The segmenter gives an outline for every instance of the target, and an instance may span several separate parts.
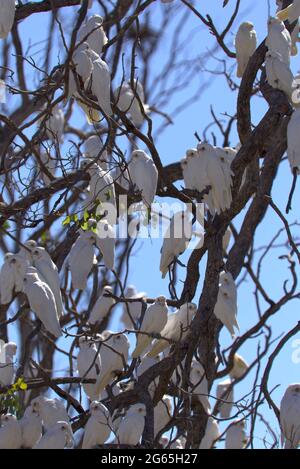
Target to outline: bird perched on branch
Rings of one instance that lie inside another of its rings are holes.
[[[266,55],[265,62],[267,82],[274,88],[283,91],[290,100],[291,97],[294,78],[289,66],[286,62],[283,61],[281,56],[278,52],[270,51]]]
[[[229,427],[226,432],[225,448],[228,449],[244,449],[248,442],[248,438],[246,434],[246,424],[245,420],[235,420]]]
[[[2,415],[0,417],[1,428],[0,429],[0,449],[20,449],[22,444],[22,435],[20,423],[14,415],[10,414]]]
[[[290,64],[291,49],[292,45],[291,37],[289,32],[286,28],[283,22],[276,18],[270,17],[268,23],[268,34],[265,42],[269,52],[280,55],[282,61],[288,65]]]
[[[56,398],[52,399],[47,398],[43,396],[39,396],[33,399],[31,403],[32,408],[38,413],[43,423],[43,427],[47,430],[57,423],[58,421],[62,421],[69,422],[69,417],[66,409],[64,406],[63,402]]]
[[[289,6],[282,10],[278,12],[277,12],[276,16],[282,21],[288,20],[290,24],[299,19],[300,13],[300,0],[294,0]]]
[[[87,43],[92,50],[100,56],[102,53],[104,45],[108,42],[108,39],[102,25],[103,25],[103,18],[99,15],[95,14],[88,19],[83,25],[80,29],[78,35],[78,40],[79,42],[83,41]]]
[[[0,386],[9,386],[14,383],[15,368],[14,364],[15,360],[15,356],[17,352],[17,344],[13,342],[9,342],[3,345],[2,345],[0,340]]]
[[[249,22],[243,22],[240,26],[237,33],[235,40],[235,44],[237,61],[238,66],[237,71],[237,77],[241,78],[245,71],[250,58],[256,50],[257,42],[257,36],[254,27],[253,23]]]
[[[88,322],[92,325],[97,323],[101,323],[107,316],[111,311],[116,302],[110,295],[112,292],[112,287],[108,286],[104,286],[103,289],[102,294],[100,295],[92,309]]]
[[[11,30],[13,26],[15,17],[15,13],[16,9],[15,0],[1,0],[0,5],[0,39],[6,39]]]
[[[129,114],[135,126],[140,127],[143,123],[146,115],[150,112],[149,107],[145,102],[145,96],[143,86],[137,79],[133,79],[133,87],[130,82],[123,83],[115,92],[114,95],[116,100],[116,104],[122,112],[125,112]]]
[[[136,150],[132,152],[131,159],[128,166],[128,169],[130,177],[134,186],[141,192],[142,198],[147,207],[150,207],[154,199],[156,192],[157,188],[158,176],[158,171],[152,159],[148,156],[146,152],[142,150]]]
[[[281,437],[281,442],[285,444],[284,449],[297,449],[300,443],[300,383],[299,383],[289,385],[284,394],[281,401],[280,406],[280,415]]]
[[[117,432],[117,442],[120,444],[132,445],[136,446],[139,442],[141,438],[144,428],[145,422],[146,410],[144,404],[135,404],[129,408],[126,414],[123,418],[120,424],[119,428]]]
[[[101,357],[99,352],[100,346],[91,339],[83,336],[79,338],[79,352],[77,358],[77,367],[79,375],[82,379],[93,379],[97,380],[100,374],[101,370]],[[99,395],[96,384],[90,383],[82,383],[83,388],[90,401],[93,401],[99,399]]]
[[[112,423],[110,414],[108,410],[102,403],[97,401],[93,401],[90,406],[90,411],[91,415],[87,422],[85,426],[83,442],[82,449],[90,449],[94,448],[98,445],[104,444],[109,437],[112,430]]]
[[[41,450],[52,449],[57,449],[72,448],[74,439],[72,429],[70,424],[64,421],[59,421],[49,428],[41,438],[34,446],[33,449]]]

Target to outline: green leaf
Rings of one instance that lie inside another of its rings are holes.
[[[85,231],[87,231],[89,227],[88,223],[86,222],[82,224],[81,225],[81,229]]]
[[[83,219],[85,220],[83,221],[87,221],[90,217],[90,215],[88,211],[86,210],[84,213]]]
[[[10,225],[8,221],[7,221],[2,225],[2,229],[7,230],[10,228]]]
[[[69,225],[71,221],[71,217],[69,216],[68,215],[62,223],[63,226]]]

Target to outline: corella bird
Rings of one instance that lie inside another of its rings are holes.
[[[31,404],[33,409],[38,413],[43,423],[44,428],[47,430],[54,426],[59,421],[69,422],[68,414],[64,406],[63,402],[58,399],[54,398],[55,399],[49,399],[43,396],[39,396],[33,399]]]
[[[291,37],[289,32],[286,28],[283,22],[276,18],[271,17],[268,22],[268,34],[266,40],[266,45],[269,52],[281,55],[281,60],[288,65],[290,64],[291,47],[292,47]]]
[[[267,52],[265,61],[267,82],[274,88],[283,91],[290,99],[292,92],[293,80],[294,78],[292,73],[288,64],[283,61],[280,54],[276,52]]]
[[[163,244],[161,249],[160,268],[161,274],[163,279],[167,274],[171,263],[175,261],[177,257],[183,253],[187,248],[191,239],[192,235],[192,230],[191,213],[187,211],[179,211],[173,215],[170,221],[170,224],[164,236]]]
[[[199,143],[197,146],[198,157],[195,161],[194,166],[196,165],[198,182],[196,189],[200,192],[204,190],[208,186],[212,187],[207,197],[204,197],[204,201],[208,204],[208,207],[212,215],[219,213],[229,208],[232,200],[231,191],[231,187],[227,185],[228,181],[224,174],[222,167],[222,164],[214,147],[207,143]],[[226,193],[228,197],[224,198],[224,193]]]
[[[113,293],[112,287],[108,286],[104,286],[102,294],[100,295],[92,309],[88,322],[92,325],[99,323],[99,324],[111,313],[112,309],[116,302],[110,295]]]
[[[280,415],[281,437],[282,445],[284,442],[284,449],[297,449],[300,443],[300,383],[299,383],[289,385],[284,394],[281,401],[280,406]]]
[[[231,379],[239,379],[243,377],[249,368],[249,366],[242,356],[236,353],[235,353],[233,361],[233,366],[229,373]]]
[[[79,340],[79,352],[77,358],[77,365],[79,376],[83,379],[94,379],[97,381],[98,376],[100,375],[101,367],[101,359],[99,351],[99,344],[95,344],[95,343],[92,339],[82,336]],[[83,383],[82,385],[84,390],[90,401],[98,400],[99,395],[96,384]]]
[[[146,152],[142,150],[136,150],[132,152],[131,160],[128,166],[128,169],[133,185],[141,192],[142,198],[147,207],[150,207],[154,199],[156,192],[157,188],[158,176],[158,172],[156,167],[152,159],[148,156]]]
[[[287,143],[288,145],[287,150],[287,154],[290,165],[292,172],[295,170],[299,173],[300,167],[300,152],[299,143],[300,121],[300,108],[296,108],[292,114],[288,124],[287,133]]]
[[[124,83],[115,91],[115,95],[116,103],[120,110],[129,114],[135,126],[139,127],[143,124],[145,117],[149,112],[149,106],[145,104],[145,97],[144,90],[142,84],[138,80],[134,79],[132,87],[130,83]]]
[[[132,321],[137,322],[141,316],[142,310],[142,301],[136,301],[132,302],[127,302],[129,303],[124,302],[122,314],[121,319],[126,328],[132,328],[134,325]],[[125,291],[125,299],[131,299],[142,300],[146,296],[146,292],[138,292],[134,285],[129,285]]]
[[[220,276],[220,280],[219,289],[217,300],[214,311],[215,316],[219,319],[228,330],[234,339],[235,336],[235,328],[239,330],[237,319],[237,298],[236,287],[234,282],[230,273],[223,272]]]
[[[220,435],[220,432],[218,424],[216,420],[211,417],[209,417],[207,423],[205,434],[200,444],[199,449],[212,449],[214,446],[215,442],[219,439]]]
[[[256,30],[255,32],[253,23],[249,22],[243,22],[240,26],[237,33],[235,40],[235,44],[237,60],[238,67],[237,70],[237,77],[241,78],[244,73],[250,58],[256,50],[257,42]]]
[[[103,23],[103,18],[100,16],[95,14],[88,19],[84,24],[79,31],[78,37],[78,41],[81,42],[83,41],[87,43],[92,50],[99,55],[101,55],[103,50],[104,45],[108,42],[108,39],[102,25]]]
[[[220,415],[222,419],[226,419],[230,417],[230,414],[233,406],[234,398],[234,390],[233,386],[231,386],[232,383],[230,379],[227,379],[217,384],[216,396],[219,402],[218,409],[220,413]]]
[[[87,201],[85,201],[85,209],[90,209],[96,204],[97,200],[100,204],[97,211],[97,214],[101,214],[101,204],[106,203],[112,205],[114,209],[116,206],[116,199],[114,183],[112,176],[110,173],[110,171],[102,169],[96,162],[89,158],[85,158],[81,163],[81,169],[86,169],[90,177],[90,184],[89,188]]]
[[[83,290],[86,288],[87,280],[93,266],[95,251],[94,247],[96,243],[96,236],[94,232],[80,230],[79,236],[75,242],[72,246],[70,251],[67,263],[71,273],[72,283],[73,288]]]
[[[91,91],[96,97],[101,110],[107,117],[113,116],[113,112],[111,106],[111,100],[110,96],[111,90],[111,76],[109,68],[106,62],[100,58],[100,56],[96,53],[93,50],[89,49],[89,55],[91,58],[93,67],[91,79]]]
[[[154,303],[149,306],[145,312],[143,320],[141,324],[140,331],[150,334],[159,334],[164,328],[167,322],[168,318],[168,308],[165,296],[161,296],[156,299]],[[142,355],[151,343],[153,339],[149,336],[145,334],[137,333],[137,339],[136,346],[132,354],[133,359],[138,357],[138,356]]]
[[[108,156],[107,151],[103,148],[104,146],[99,136],[97,135],[93,135],[87,139],[84,143],[84,149],[83,156],[86,158],[92,159],[96,159],[97,163],[102,169],[107,170],[108,170]]]
[[[104,263],[106,268],[113,270],[115,261],[115,253],[116,235],[114,227],[110,224],[108,220],[102,219],[97,223],[96,230],[97,235],[96,240],[96,245],[100,251],[102,255]]]
[[[62,109],[57,106],[55,106],[50,110],[50,114],[48,118],[45,123],[47,137],[51,140],[55,142],[61,142],[63,137],[64,131],[65,119],[64,114]]]
[[[70,424],[64,421],[59,421],[49,428],[41,438],[34,446],[33,449],[41,450],[52,449],[57,449],[72,448],[74,439],[72,429]]]
[[[186,303],[181,306],[176,312],[169,315],[168,320],[165,327],[161,330],[161,336],[172,341],[184,340],[187,335],[189,331],[189,326],[197,309],[196,305],[192,303]],[[159,339],[154,342],[154,346],[148,354],[151,357],[155,357],[164,350],[171,345],[169,341],[164,339]]]
[[[26,270],[29,265],[28,261],[22,255],[18,254],[6,253],[4,257],[4,262],[1,268],[0,275],[0,300],[1,304],[7,304],[11,302],[14,292],[18,293],[23,291],[24,277]]]
[[[154,408],[154,437],[156,437],[159,432],[162,431],[169,422],[172,416],[172,400],[169,396],[165,395],[158,403]]]
[[[246,424],[245,420],[235,420],[229,427],[226,432],[225,448],[228,449],[236,449],[236,450],[245,448],[248,442],[248,439],[246,433]]]
[[[288,20],[290,24],[299,19],[300,13],[300,0],[294,0],[292,4],[291,4],[286,8],[282,10],[277,13],[277,17],[282,21]]]
[[[111,433],[112,429],[112,423],[110,414],[107,408],[101,403],[97,401],[93,401],[90,407],[90,411],[91,415],[85,427],[84,436],[82,445],[82,449],[92,449],[99,445],[104,444],[109,437]]]
[[[22,444],[22,438],[21,427],[19,422],[15,416],[11,414],[7,414],[5,415],[1,415],[0,420],[1,425],[0,432],[0,449],[20,449]]]
[[[9,386],[14,383],[15,367],[14,365],[15,361],[15,356],[17,352],[17,345],[13,342],[9,342],[1,346],[1,340],[0,343],[0,386]]]
[[[58,314],[54,295],[48,284],[43,281],[34,267],[29,267],[26,272],[24,279],[24,292],[28,299],[31,310],[35,313],[38,318],[43,324],[46,330],[55,337],[58,338],[62,336],[62,332],[60,327]]]
[[[15,0],[1,0],[0,5],[0,39],[6,39],[11,30],[14,22],[15,16],[16,7],[15,4]]]
[[[46,282],[54,294],[57,312],[60,318],[63,314],[63,308],[61,292],[60,287],[60,281],[59,277],[58,270],[47,251],[42,247],[35,247],[32,251],[32,257],[34,266],[37,270],[42,280]]]
[[[31,403],[26,409],[23,416],[19,422],[21,427],[22,435],[22,449],[31,449],[40,439],[42,435],[42,422],[37,410],[33,408]]]
[[[110,331],[105,331],[102,335],[102,341],[101,345],[100,350],[101,361],[102,365],[100,374],[97,380],[97,392],[100,394],[109,383],[109,382],[113,380],[116,375],[116,372],[119,372],[123,370],[128,360],[129,346],[129,342],[127,337],[123,334],[116,334]]]
[[[129,408],[125,416],[122,420],[119,427],[117,434],[117,442],[120,444],[136,446],[139,443],[144,429],[146,412],[145,406],[142,404],[135,404]]]
[[[193,360],[191,365],[190,376],[190,381],[191,385],[190,387],[190,391],[201,403],[207,415],[211,413],[211,408],[208,397],[209,393],[208,388],[208,383],[205,372],[204,368],[200,362],[196,360]]]

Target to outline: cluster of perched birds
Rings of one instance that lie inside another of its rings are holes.
[[[122,298],[115,298],[112,288],[108,284],[97,299],[86,322],[86,329],[78,339],[77,370],[90,405],[81,445],[85,449],[93,448],[110,440],[117,444],[138,445],[141,441],[145,423],[146,408],[142,403],[133,404],[122,414],[110,412],[106,387],[113,384],[112,393],[117,396],[133,384],[114,380],[126,370],[130,354],[130,344],[127,333],[136,333],[136,345],[130,356],[137,361],[135,380],[167,355],[173,344],[186,338],[197,308],[193,303],[182,304],[175,312],[170,313],[165,296],[159,296],[149,305],[145,294],[130,286]],[[107,219],[105,208],[108,204],[116,208],[115,181],[126,190],[132,188],[139,193],[146,207],[150,208],[157,192],[158,170],[151,157],[143,149],[134,150],[128,163],[111,170],[108,154],[99,136],[91,136],[85,142],[80,168],[89,174],[90,180],[82,205],[82,211],[92,211],[96,205],[95,215],[102,219],[88,218],[85,228],[79,228],[78,236],[66,260],[66,266],[70,270],[73,290],[86,290],[89,275],[100,253],[106,269],[114,270],[116,237],[113,223]],[[108,39],[103,27],[103,20],[98,14],[89,17],[80,29],[71,60],[69,78],[65,91],[67,98],[73,97],[86,115],[88,122],[93,125],[101,120],[100,113],[85,103],[85,95],[93,96],[103,116],[109,120],[115,111],[123,113],[137,127],[141,127],[151,111],[151,107],[146,103],[142,84],[136,79],[124,82],[115,90],[113,106],[111,99],[111,74],[108,64],[101,58]],[[0,271],[0,304],[9,305],[17,294],[24,294],[30,307],[47,332],[56,338],[63,336],[61,322],[64,312],[58,269],[47,250],[31,239],[22,244],[17,254],[7,253]],[[32,400],[19,421],[13,414],[1,415],[0,448],[14,448],[57,449],[74,446],[74,437],[68,413],[61,400],[41,396]],[[271,86],[284,92],[295,108],[288,126],[288,156],[292,169],[298,169],[300,160],[298,137],[300,126],[299,107],[292,101],[295,78],[290,69],[290,56],[296,54],[299,29],[298,22],[291,36],[282,20],[297,22],[300,14],[300,1],[295,1],[283,11],[279,1],[277,17],[269,19],[265,65],[267,81]],[[205,206],[212,217],[228,209],[232,201],[232,162],[239,148],[220,148],[200,141],[196,148],[188,149],[181,165],[185,187],[202,195]],[[216,417],[219,412],[221,419],[229,419],[234,405],[234,381],[243,377],[247,372],[249,367],[242,357],[236,354],[229,379],[218,384],[216,394],[219,409],[213,415],[205,371],[201,363],[194,357],[190,372],[190,394],[200,401],[208,416],[207,428],[200,449],[211,448],[221,435]],[[174,214],[164,238],[161,253],[160,270],[164,279],[173,263],[186,249],[192,236],[191,213],[187,210]],[[233,338],[239,329],[237,318],[237,288],[231,273],[222,270],[219,277],[219,290],[214,312]],[[300,403],[300,384],[289,385],[282,399],[280,413],[282,436],[287,448],[296,448],[300,441],[299,415]],[[167,448],[185,448],[185,434],[170,442],[163,430],[171,420],[174,401],[166,394],[154,409],[154,436],[159,435],[160,446]],[[237,76],[242,77],[257,46],[256,34],[252,23],[246,22],[239,27],[235,43],[238,67]],[[0,365],[0,386],[11,386],[14,382],[17,345],[9,341],[1,347],[0,353],[4,360]],[[57,144],[63,141],[65,121],[63,110],[55,105],[41,125],[45,126],[47,138]],[[243,418],[232,422],[226,432],[226,449],[239,449],[247,446],[246,422]],[[122,320],[126,332],[105,331],[100,334],[94,333],[95,327],[107,318],[119,300],[123,302]],[[0,38],[6,38],[13,25],[15,13],[15,0],[0,0]],[[47,186],[57,171],[58,161],[45,146],[40,158],[47,171],[40,176]],[[176,385],[181,385],[183,364],[174,371],[172,382]],[[156,378],[149,386],[149,393],[153,397],[158,383]],[[223,247],[226,252],[230,237],[230,229],[224,236]],[[176,236],[176,227],[188,225],[180,237]],[[161,0],[163,4],[174,0]]]

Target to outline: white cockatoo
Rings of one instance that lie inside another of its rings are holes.
[[[22,436],[20,423],[14,415],[10,414],[1,415],[0,420],[1,425],[0,432],[0,449],[20,449],[22,444]],[[1,8],[0,11],[1,13]]]
[[[231,168],[231,164],[237,152],[235,149],[229,148],[221,148],[215,147],[216,152],[220,160],[220,166],[223,172],[225,180],[225,184],[224,197],[226,205],[230,205],[232,197],[231,195],[232,179],[234,174]]]
[[[172,443],[171,442],[170,449],[185,449],[186,439],[183,437],[181,437],[177,439]]]
[[[33,265],[37,270],[42,280],[46,282],[50,288],[53,293],[55,300],[58,315],[60,318],[63,314],[63,306],[61,293],[60,286],[60,282],[59,275],[57,267],[44,247],[35,247],[32,251]]]
[[[39,396],[33,399],[31,403],[32,408],[38,413],[43,423],[44,428],[47,430],[60,421],[69,422],[69,417],[66,409],[62,401],[56,398],[52,399],[49,399],[43,396]]]
[[[47,137],[51,140],[57,142],[61,142],[63,138],[64,131],[65,119],[63,111],[60,107],[56,106],[50,110],[50,114],[48,118],[45,123]]]
[[[226,432],[225,447],[225,449],[237,450],[244,449],[248,442],[248,439],[246,433],[246,425],[245,420],[236,420],[229,426]]]
[[[96,159],[97,163],[103,170],[107,170],[108,168],[108,156],[107,151],[103,148],[104,146],[99,136],[97,135],[91,135],[84,143],[84,149],[83,156],[86,158],[92,159]]]
[[[237,319],[237,293],[235,284],[233,278],[229,272],[221,272],[219,280],[219,290],[217,300],[214,311],[215,316],[219,319],[228,330],[233,337],[235,337],[235,328],[239,330]]]
[[[23,291],[24,277],[26,270],[29,265],[28,261],[24,257],[18,253],[19,254],[6,253],[4,257],[4,262],[1,268],[0,275],[0,304],[7,304],[12,301],[13,293],[14,292],[18,293]]]
[[[138,366],[136,372],[137,378],[138,378],[151,367],[159,363],[159,356],[154,357],[150,357],[146,355],[142,358],[141,362]],[[159,377],[155,378],[149,385],[148,390],[152,398],[154,396],[155,392],[156,389],[159,383]]]
[[[232,231],[231,231],[230,227],[228,227],[223,237],[222,245],[224,253],[225,252],[226,252],[229,246],[230,240],[232,235]]]
[[[281,436],[282,444],[285,444],[284,449],[297,449],[300,443],[300,383],[296,383],[288,386],[282,398],[280,405],[280,416]]]
[[[89,49],[88,53],[92,60],[93,69],[91,79],[91,91],[96,97],[101,110],[105,115],[109,117],[113,115],[113,112],[111,106],[111,74],[108,66],[106,62],[96,53],[93,50]]]
[[[115,228],[110,224],[108,220],[102,219],[97,223],[96,230],[97,235],[96,240],[96,246],[100,251],[102,255],[104,263],[107,269],[113,270],[115,261],[115,253],[116,237]]]
[[[30,240],[25,241],[21,247],[18,253],[22,258],[27,260],[29,264],[32,264],[33,260],[32,259],[32,253],[31,255],[32,249],[33,249],[37,246],[37,242],[34,240],[30,239]]]
[[[72,448],[73,444],[74,438],[72,430],[71,425],[65,421],[57,421],[52,427],[48,428],[44,434],[38,442],[34,445],[33,449],[39,450],[56,449]]]
[[[99,55],[101,55],[103,50],[104,45],[108,42],[108,39],[103,28],[103,18],[99,15],[95,14],[88,19],[80,29],[78,35],[78,42],[85,42],[89,45],[90,49]]]
[[[28,267],[24,279],[24,293],[26,294],[31,309],[43,324],[46,330],[57,338],[61,337],[62,335],[54,294],[46,282],[42,280],[37,270],[33,267]]]
[[[166,325],[161,332],[161,336],[167,339],[174,341],[184,340],[188,333],[190,324],[197,310],[197,306],[192,303],[185,303],[174,313],[170,314],[167,321]],[[164,339],[160,339],[155,341],[152,350],[147,354],[151,357],[155,357],[161,352],[171,345],[169,341]]]
[[[79,376],[83,379],[95,379],[96,381],[100,374],[101,370],[101,359],[99,351],[99,343],[97,344],[91,339],[82,336],[79,340],[79,352],[77,358],[77,367]],[[90,383],[82,383],[83,388],[90,401],[93,401],[99,399],[99,395],[96,384]]]
[[[299,143],[300,121],[300,108],[296,108],[292,114],[288,124],[287,131],[287,154],[290,165],[292,172],[295,168],[299,174],[300,169],[300,152]]]
[[[145,422],[146,410],[144,404],[135,404],[129,408],[126,414],[123,418],[118,429],[117,434],[117,442],[120,444],[136,446],[140,441],[144,428]]]
[[[90,177],[90,182],[87,201],[85,201],[85,208],[90,210],[97,201],[101,202],[97,212],[101,213],[101,203],[105,203],[113,205],[113,207],[116,207],[116,197],[115,192],[114,181],[112,176],[109,170],[105,170],[100,167],[96,162],[89,158],[85,158],[81,163],[81,169],[86,169]]]
[[[157,188],[158,176],[158,171],[152,159],[148,156],[146,152],[142,150],[134,150],[132,153],[130,163],[129,161],[128,169],[132,183],[141,193],[142,198],[147,207],[150,207],[154,199],[156,192]]]
[[[190,189],[191,190],[195,189],[193,182],[193,177],[191,165],[189,162],[188,158],[182,158],[180,162],[184,181],[186,189]],[[195,151],[195,155],[196,157],[196,153]]]
[[[169,422],[172,417],[172,400],[169,396],[165,395],[157,404],[154,408],[154,437],[156,437],[159,432],[165,428],[165,427]]]
[[[109,437],[111,433],[112,429],[112,423],[110,414],[107,408],[101,403],[97,401],[93,401],[90,406],[90,411],[91,415],[88,421],[85,426],[84,435],[82,446],[82,449],[92,449],[99,445],[104,444]]]
[[[131,318],[136,322],[138,321],[141,316],[142,310],[142,301],[135,301],[128,303],[124,302],[123,307],[121,319],[122,323],[124,324],[126,328],[132,328],[133,324]],[[125,291],[125,299],[133,299],[142,300],[146,296],[146,292],[138,292],[134,285],[129,285]]]
[[[133,88],[129,82],[124,83],[115,91],[115,95],[116,103],[120,110],[129,114],[135,126],[139,127],[143,124],[145,117],[149,112],[149,106],[145,102],[145,97],[144,90],[142,84],[138,80],[134,79]]]
[[[203,198],[205,203],[207,200],[208,207],[213,216],[215,212],[219,213],[229,208],[231,204],[232,199],[230,183],[232,179],[225,177],[222,167],[223,163],[221,161],[215,148],[211,145],[207,143],[198,143],[197,148],[198,158],[196,158],[194,165],[197,169],[195,177],[196,176],[198,183],[196,189],[200,192],[208,186],[211,186],[210,193]],[[226,198],[224,198],[224,194],[226,194]]]
[[[72,285],[74,289],[78,289],[82,290],[86,289],[87,279],[92,269],[94,260],[95,252],[94,247],[96,243],[96,236],[93,232],[80,230],[79,236],[73,245],[70,251],[68,259],[68,266],[71,273],[72,281]]]
[[[294,0],[292,4],[291,4],[286,8],[282,10],[277,13],[277,17],[282,21],[288,20],[290,24],[291,23],[295,22],[299,18],[300,14],[300,0]]]
[[[113,291],[111,286],[104,286],[103,289],[102,294],[100,295],[92,309],[88,322],[92,325],[97,323],[101,323],[108,315],[111,311],[116,302],[111,296],[105,296],[110,295]]]
[[[233,366],[229,373],[231,379],[239,379],[243,377],[248,370],[249,366],[242,356],[236,353],[235,353],[233,361]]]
[[[126,335],[120,333],[116,334],[108,330],[102,333],[102,341],[100,349],[101,362],[102,364],[100,374],[97,380],[97,392],[100,394],[105,388],[109,382],[113,380],[116,375],[116,372],[122,371],[127,363],[129,351],[129,341]]]
[[[191,364],[190,377],[190,381],[191,385],[190,387],[190,391],[201,403],[207,415],[211,413],[211,408],[208,396],[209,394],[208,387],[208,383],[203,365],[197,360],[193,360]]]
[[[237,77],[241,78],[244,73],[250,58],[256,50],[257,42],[257,36],[254,27],[253,23],[249,22],[243,22],[240,26],[236,35],[235,39],[235,43],[237,63]]]
[[[207,449],[205,450],[212,449],[214,446],[215,442],[219,439],[220,435],[220,430],[217,422],[213,417],[209,417],[207,423],[205,434],[200,444],[199,449]]]
[[[6,39],[11,30],[12,29],[15,17],[15,13],[16,9],[15,0],[1,0],[0,5],[0,39]]]
[[[281,56],[279,53],[267,51],[265,62],[267,82],[274,88],[283,91],[289,99],[291,97],[292,91],[293,82],[294,78],[289,65],[282,61]]]
[[[40,417],[36,409],[35,410],[31,404],[25,410],[23,417],[19,421],[21,427],[22,435],[22,449],[31,449],[40,439],[42,435],[42,422]]]
[[[283,22],[276,18],[271,17],[268,22],[268,34],[265,42],[269,52],[281,55],[280,56],[282,61],[288,65],[290,64],[291,49],[292,45],[291,37],[289,32],[286,28]]]
[[[14,381],[15,369],[14,362],[15,364],[15,356],[17,352],[17,344],[13,342],[9,342],[3,345],[2,346],[0,341],[0,386],[8,386],[12,385]]]
[[[161,249],[160,268],[161,274],[163,279],[167,275],[169,267],[174,260],[186,250],[192,237],[192,228],[191,213],[187,211],[179,211],[172,216],[170,223],[168,227],[164,236],[163,244]]]
[[[140,332],[145,332],[151,334],[159,334],[164,328],[167,322],[168,318],[168,308],[165,296],[159,296],[154,303],[149,306],[146,310],[140,327]],[[137,336],[136,347],[132,353],[132,357],[136,358],[143,354],[152,342],[153,338],[145,334],[138,333]]]
[[[231,386],[232,383],[230,379],[227,379],[223,381],[219,383],[218,383],[216,391],[216,396],[219,401],[219,404],[218,408],[222,419],[228,419],[230,416],[231,411],[233,406],[234,398],[234,390],[233,386]]]

